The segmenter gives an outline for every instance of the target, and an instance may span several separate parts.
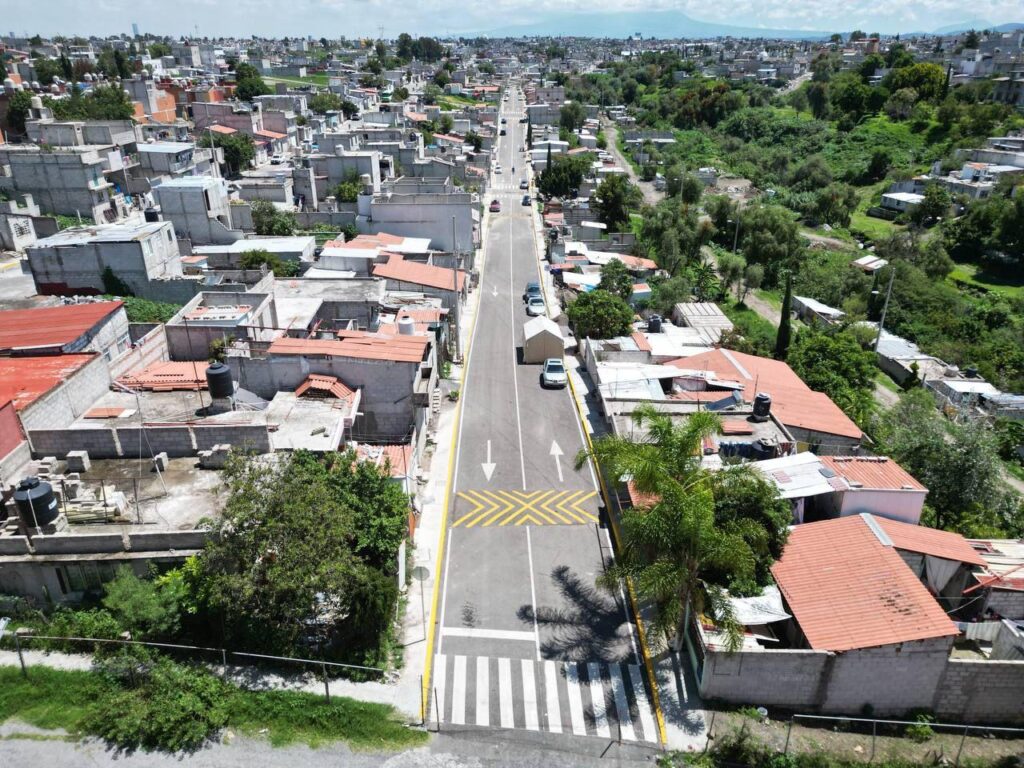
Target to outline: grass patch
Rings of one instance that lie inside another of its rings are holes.
[[[343,740],[355,749],[395,749],[420,745],[428,739],[426,733],[405,726],[390,706],[361,702],[342,697],[332,697],[330,705],[319,695],[292,691],[246,691],[225,684],[222,702],[227,714],[226,727],[249,735],[264,731],[273,746],[301,742],[314,746]],[[63,729],[76,738],[91,734],[90,723],[109,716],[110,708],[125,691],[106,677],[91,672],[58,670],[45,667],[30,667],[27,680],[16,667],[2,667],[0,671],[0,722],[14,719],[44,730]]]
[[[883,371],[879,369],[876,373],[876,382],[883,388],[898,395],[903,393],[903,391],[893,379]]]
[[[331,75],[323,74],[315,74],[302,77],[281,76],[281,77],[264,76],[264,80],[269,83],[278,82],[290,84],[327,86]]]
[[[742,352],[764,356],[771,356],[774,350],[777,333],[777,328],[768,320],[764,318],[745,304],[731,299],[718,303],[725,315],[733,322],[736,331],[744,341],[730,347]]]
[[[1015,280],[1011,277],[992,273],[975,264],[961,263],[956,266],[948,278],[958,287],[966,286],[1000,294],[1009,297],[1024,297],[1024,274]]]

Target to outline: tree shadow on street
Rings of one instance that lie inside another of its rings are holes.
[[[583,662],[599,661],[609,663],[629,660],[632,653],[630,641],[631,628],[626,622],[626,615],[615,595],[583,581],[565,565],[552,569],[551,578],[565,601],[563,607],[538,606],[535,617],[532,605],[522,605],[517,612],[519,619],[532,626],[535,618],[542,635],[541,654],[544,659]]]

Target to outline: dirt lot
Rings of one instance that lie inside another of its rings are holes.
[[[816,727],[794,724],[789,739],[789,751],[794,752],[825,752],[840,758],[867,763],[872,761],[871,723],[851,723],[847,721],[832,721],[828,726]],[[874,762],[897,758],[929,765],[945,762],[951,765],[955,762],[963,735],[963,729],[943,729],[933,725],[934,736],[919,744],[903,735],[897,735],[896,727],[879,725],[874,747]],[[737,712],[715,711],[711,730],[714,738],[721,738],[746,726],[755,738],[781,752],[785,749],[790,721],[772,719],[761,721]],[[964,741],[960,764],[990,765],[1006,757],[1024,757],[1024,728],[1014,738],[999,737],[995,732],[981,732],[978,737],[969,735]]]

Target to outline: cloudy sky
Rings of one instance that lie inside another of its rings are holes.
[[[593,0],[468,0],[460,3],[447,0],[163,0],[34,0],[0,0],[0,28],[3,32],[55,34],[99,34],[129,32],[134,21],[143,32],[177,35],[194,33],[197,26],[199,35],[242,35],[340,37],[377,36],[380,25],[389,39],[401,32],[438,35],[481,32],[573,12],[676,10],[702,21],[757,27],[820,30],[925,31],[963,22],[1024,22],[1024,0],[777,0]],[[3,14],[5,7],[16,12]]]

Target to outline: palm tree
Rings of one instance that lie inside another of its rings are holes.
[[[627,481],[645,502],[621,512],[621,551],[615,564],[598,580],[602,586],[615,589],[622,579],[630,580],[641,599],[651,601],[657,609],[656,631],[675,634],[675,648],[681,647],[691,614],[710,616],[725,634],[730,651],[740,646],[741,628],[734,619],[723,585],[709,582],[708,575],[743,578],[753,574],[755,559],[749,546],[738,533],[722,531],[716,524],[714,501],[708,476],[701,466],[702,442],[721,430],[720,418],[711,412],[696,412],[682,425],[676,425],[668,414],[660,413],[649,405],[642,405],[633,412],[633,423],[647,434],[637,441],[611,435],[594,442],[592,451],[581,451],[576,458],[577,470],[591,457],[615,481]]]

